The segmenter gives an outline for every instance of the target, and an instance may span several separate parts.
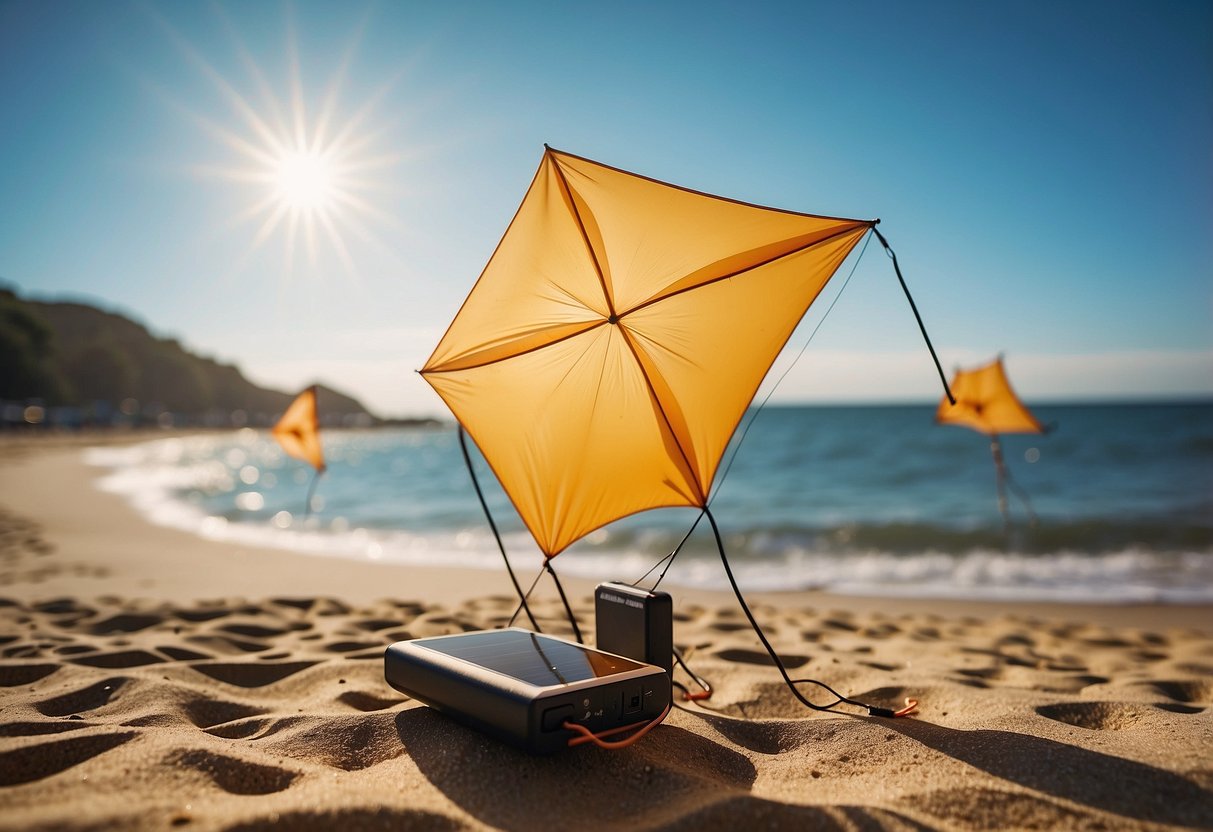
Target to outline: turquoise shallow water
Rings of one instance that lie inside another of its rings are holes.
[[[850,593],[1043,600],[1213,602],[1213,404],[1163,405],[1035,406],[1036,416],[1056,429],[1044,436],[1004,436],[1003,453],[1014,479],[1030,497],[1037,521],[1033,526],[1023,504],[1011,496],[1012,529],[1006,534],[996,503],[994,470],[987,438],[962,428],[935,426],[931,407],[769,407],[756,414],[717,488],[712,505],[740,582],[748,589],[821,588]],[[318,482],[312,516],[302,517],[311,469],[283,454],[266,432],[242,431],[89,451],[89,460],[107,470],[100,486],[126,495],[152,520],[206,536],[290,549],[307,555],[503,568],[460,454],[454,428],[327,432],[323,438],[330,471]],[[697,517],[694,510],[660,510],[619,521],[576,544],[554,562],[561,571],[595,578],[635,580],[678,543]],[[726,587],[710,531],[704,522],[686,544],[666,579],[671,584]],[[509,551],[523,572],[538,568],[541,556],[480,458],[476,466]]]

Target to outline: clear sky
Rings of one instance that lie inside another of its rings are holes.
[[[1013,383],[1027,401],[1213,394],[1213,3],[1193,2],[667,2],[89,2],[0,0],[0,281],[38,298],[77,297],[126,314],[206,355],[237,363],[254,381],[289,391],[316,380],[352,393],[382,415],[443,414],[443,405],[414,372],[423,364],[495,247],[539,164],[544,144],[659,179],[760,204],[819,214],[880,219],[946,367],[977,365],[1003,352]],[[773,395],[783,401],[936,401],[940,386],[888,260],[873,242],[828,318],[821,315],[851,268],[847,264],[794,337],[776,372],[781,373],[822,324]]]

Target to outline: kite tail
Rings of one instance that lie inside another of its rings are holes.
[[[478,498],[494,536],[502,556],[511,581],[521,601],[521,605],[532,625],[537,632],[542,632],[527,603],[527,596],[523,592],[509,561],[501,538],[495,523],[492,517],[475,473],[467,446],[464,427],[459,423],[458,434],[461,449]]]
[[[899,710],[871,705],[845,697],[834,690],[828,684],[812,679],[792,679],[781,659],[768,640],[746,602],[734,577],[725,552],[721,535],[715,519],[710,510],[705,508],[705,513],[711,525],[727,577],[743,612],[760,641],[780,673],[792,694],[804,705],[814,710],[838,712],[836,706],[846,704],[866,709],[869,715],[889,718],[912,715],[917,706],[917,701],[908,699],[905,708]],[[797,689],[797,684],[812,684],[820,687],[836,697],[834,701],[826,705],[814,704]]]
[[[305,511],[303,517],[305,521],[309,518],[312,510],[312,504],[314,493],[320,477],[323,473],[323,469],[315,469],[314,473],[307,492],[305,506]]]
[[[1029,519],[1029,523],[1030,527],[1035,528],[1038,524],[1038,518],[1034,511],[1027,492],[1020,486],[1016,483],[1008,470],[1006,478],[1007,485],[1023,504]]]
[[[952,393],[944,372],[926,329],[923,321],[900,270],[896,255],[885,238],[873,224],[872,229],[893,263],[896,275],[905,294],[933,360],[948,399],[952,405],[956,405],[956,400]]]

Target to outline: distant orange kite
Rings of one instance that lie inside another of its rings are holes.
[[[317,389],[314,385],[301,392],[290,405],[272,430],[272,434],[287,454],[310,464],[316,469],[317,474],[323,473],[326,469],[320,438],[317,405]]]
[[[972,370],[957,370],[950,386],[956,401],[953,405],[944,397],[936,412],[936,423],[961,425],[991,436],[1007,433],[1044,433],[1044,429],[1018,397],[1010,386],[1000,357],[989,364]]]
[[[996,468],[999,508],[1004,520],[1004,528],[1009,529],[1009,520],[1005,490],[1008,485],[1015,490],[1027,509],[1033,526],[1037,522],[1026,494],[1012,481],[1003,459],[999,435],[1005,433],[1043,434],[1046,430],[1019,399],[1006,376],[1000,356],[991,363],[972,370],[957,370],[950,387],[955,399],[954,404],[945,397],[940,403],[936,415],[936,423],[963,426],[991,437],[991,451]]]

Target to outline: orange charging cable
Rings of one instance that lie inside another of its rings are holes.
[[[592,732],[584,726],[567,720],[563,723],[563,727],[580,735],[572,738],[567,743],[571,747],[588,743],[592,743],[600,748],[611,750],[628,747],[638,740],[663,721],[669,712],[672,705],[668,704],[662,713],[654,719],[646,723],[635,723],[610,729],[597,733]],[[639,728],[636,732],[622,740],[608,741],[601,738]]]

